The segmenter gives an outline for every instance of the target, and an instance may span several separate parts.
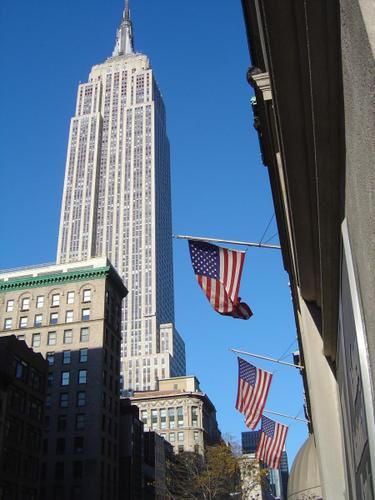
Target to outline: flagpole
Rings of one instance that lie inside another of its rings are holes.
[[[281,413],[268,410],[263,410],[264,413],[266,413],[280,416],[294,420],[299,421],[306,423],[310,423],[310,421],[305,419],[300,419],[302,418],[295,417]]]
[[[272,358],[252,353],[235,349],[231,348],[230,350],[233,352],[238,353],[257,358],[269,361],[288,366],[294,367],[299,369],[303,369],[304,368],[302,365],[298,365],[291,363],[286,362]]]
[[[221,243],[231,244],[252,247],[261,248],[274,249],[281,250],[281,245],[265,244],[261,243],[249,242],[233,240],[229,240],[214,238],[205,237],[201,237],[186,235],[173,235],[173,238],[180,239],[194,240],[199,241],[203,241]]]

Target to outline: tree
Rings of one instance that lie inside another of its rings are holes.
[[[194,453],[186,452],[175,455],[173,460],[169,463],[167,475],[167,486],[170,499],[187,500],[199,499],[210,500],[225,500],[233,498],[247,498],[247,495],[259,485],[264,474],[257,466],[257,462],[249,459],[245,460],[234,452],[234,448],[224,442],[206,448],[204,457]],[[246,496],[242,495],[246,490]]]

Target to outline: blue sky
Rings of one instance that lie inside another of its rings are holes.
[[[261,163],[257,136],[252,126],[251,90],[246,81],[249,57],[240,1],[209,0],[184,2],[173,0],[131,0],[136,49],[149,56],[166,105],[168,134],[171,143],[173,222],[174,233],[258,242],[273,212],[267,169]],[[86,81],[92,65],[102,62],[112,53],[116,29],[121,18],[122,0],[67,0],[63,2],[12,0],[2,0],[0,7],[0,63],[3,71],[0,86],[2,109],[0,116],[0,140],[2,147],[0,174],[0,229],[1,233],[0,268],[6,268],[53,261],[55,257],[69,123],[74,112],[77,84]],[[239,440],[241,432],[246,430],[242,417],[234,408],[237,383],[237,363],[231,347],[279,358],[296,337],[290,292],[280,252],[272,250],[248,249],[240,294],[253,310],[254,316],[248,322],[222,317],[213,311],[197,285],[190,263],[186,241],[174,240],[174,257],[176,324],[186,343],[188,374],[195,374],[216,407],[221,430]],[[300,377],[295,369],[258,360],[257,365],[275,373],[267,408],[294,416],[302,409],[303,395]],[[279,419],[291,425],[286,448],[291,460],[307,435],[304,424]],[[277,232],[274,220],[268,232],[268,238]]]

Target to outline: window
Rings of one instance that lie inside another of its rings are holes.
[[[48,387],[52,387],[53,386],[54,376],[53,372],[49,372],[47,376],[47,383]]]
[[[89,340],[89,328],[85,327],[86,328],[81,328],[80,333],[80,341],[83,342],[88,342]]]
[[[69,397],[68,393],[60,393],[59,400],[59,406],[62,408],[68,407],[69,399]]]
[[[147,425],[148,415],[148,411],[146,410],[141,410],[141,421],[145,424],[143,425]]]
[[[37,296],[36,303],[36,307],[39,308],[43,308],[44,306],[44,296]]]
[[[12,327],[12,319],[10,318],[6,318],[4,321],[4,330],[11,329]]]
[[[36,333],[32,335],[32,347],[40,347],[41,340],[41,336],[40,333]]]
[[[173,432],[171,433],[169,433],[169,441],[171,442],[175,442],[175,433]]]
[[[52,332],[48,332],[47,343],[47,345],[56,345],[56,341],[57,337],[56,336],[56,332],[54,331]]]
[[[63,438],[58,438],[56,441],[56,454],[59,455],[60,455],[65,453],[65,439]]]
[[[74,291],[70,291],[68,292],[67,293],[67,304],[72,304],[74,303],[75,293]]]
[[[19,335],[17,335],[17,339],[19,340],[23,340],[24,342],[25,338],[25,335],[21,334]]]
[[[177,436],[179,442],[183,442],[184,440],[184,432],[179,432],[178,431]]]
[[[47,352],[46,358],[49,366],[53,366],[55,361],[55,353],[53,352]]]
[[[24,361],[16,357],[15,360],[15,377],[18,379],[26,380],[27,378],[28,368],[28,364]]]
[[[31,368],[30,372],[30,376],[29,383],[31,386],[33,388],[37,390],[41,390],[42,382],[42,377],[41,373],[37,370],[33,368]]]
[[[194,441],[197,442],[199,441],[199,431],[194,431]]]
[[[175,409],[173,408],[168,408],[169,424],[169,428],[174,429],[175,427]]]
[[[194,427],[198,427],[198,407],[194,406],[191,409],[192,426]]]
[[[28,319],[25,315],[24,317],[21,317],[20,320],[19,324],[19,328],[25,328],[27,327]]]
[[[91,300],[91,291],[90,289],[86,289],[84,290],[83,291],[83,302],[90,302]]]
[[[65,431],[67,427],[67,415],[58,415],[57,420],[57,431]]]
[[[11,299],[7,301],[6,312],[13,312],[14,308],[14,301],[15,300]]]
[[[53,294],[52,296],[52,300],[51,305],[54,307],[59,306],[60,302],[60,294]]]
[[[160,428],[162,429],[166,429],[167,425],[166,421],[167,419],[167,410],[165,409],[160,409]]]
[[[30,306],[30,298],[24,298],[23,300],[22,298],[21,309],[22,311],[26,311],[29,310]]]
[[[34,326],[36,326],[37,327],[42,325],[42,314],[37,314],[36,316],[35,314],[34,322]]]
[[[184,451],[184,447],[183,445],[179,445],[178,448],[178,453],[183,453]]]
[[[56,462],[55,467],[55,479],[58,480],[63,480],[64,478],[64,463],[62,462]]]
[[[86,348],[84,348],[79,350],[79,362],[84,363],[88,361],[88,349]]]
[[[85,414],[79,413],[80,414],[76,414],[75,423],[75,429],[78,430],[82,430],[85,428],[86,418]]]
[[[66,323],[70,323],[73,322],[73,311],[71,310],[67,310],[69,311],[66,311],[65,317],[65,321]]]
[[[63,343],[66,344],[71,344],[73,341],[73,331],[71,330],[65,330],[63,336]]]
[[[151,412],[151,427],[152,429],[156,429],[157,427],[158,411],[156,409],[152,409]]]
[[[55,312],[50,314],[50,324],[57,324],[58,322],[58,313]]]
[[[86,392],[84,391],[78,391],[77,394],[77,398],[76,403],[78,407],[82,407],[86,405]]]
[[[30,417],[40,421],[42,420],[42,405],[41,401],[35,399],[34,401],[34,399],[30,401],[29,409],[29,413]]]
[[[87,370],[85,369],[83,370],[79,370],[78,373],[78,383],[81,384],[86,384],[87,382]]]
[[[29,409],[29,413],[30,417],[37,420],[41,422],[42,420],[43,405],[41,401],[36,399],[32,399],[30,402]]]
[[[73,478],[76,479],[81,479],[83,476],[83,462],[81,461],[74,461],[73,464]],[[74,498],[78,498],[82,496],[81,493],[81,489],[79,488],[76,489],[78,490],[74,492]]]
[[[81,436],[75,436],[74,439],[74,453],[81,453],[83,452],[84,442],[84,438]]]
[[[84,308],[86,309],[82,309],[82,320],[84,321],[88,321],[90,318],[90,309],[88,308]]]
[[[64,364],[70,364],[71,362],[71,351],[63,351],[63,355],[62,362]]]
[[[177,425],[178,427],[182,427],[184,426],[184,422],[183,407],[177,407]]]
[[[51,406],[51,402],[52,398],[50,394],[47,394],[46,397],[45,402],[45,406],[46,408],[50,408]]]
[[[68,386],[70,382],[70,372],[68,371],[62,371],[61,374],[61,385],[64,386]]]

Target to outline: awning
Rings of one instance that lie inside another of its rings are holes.
[[[322,498],[320,477],[316,450],[313,435],[311,435],[305,442],[296,456],[290,473],[288,484],[288,500],[303,500],[307,498],[312,499],[317,499]]]

